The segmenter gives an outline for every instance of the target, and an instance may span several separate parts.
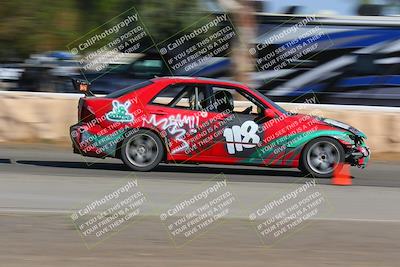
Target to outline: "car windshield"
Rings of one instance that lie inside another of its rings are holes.
[[[258,96],[262,98],[268,102],[272,106],[281,112],[285,114],[289,114],[289,112],[285,110],[285,109],[280,106],[263,94],[256,90],[252,89],[253,92]]]

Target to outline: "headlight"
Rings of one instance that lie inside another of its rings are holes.
[[[351,128],[353,128],[349,125],[335,120],[329,119],[323,119],[324,122],[333,126],[341,128],[348,130]]]

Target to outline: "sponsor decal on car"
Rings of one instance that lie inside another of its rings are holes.
[[[230,128],[226,128],[223,134],[226,140],[227,144],[227,150],[229,154],[233,154],[243,151],[243,148],[254,148],[260,140],[260,137],[256,134],[258,130],[258,125],[253,121],[245,121],[241,126],[235,125]]]
[[[111,111],[106,114],[106,118],[110,121],[121,122],[130,122],[134,120],[134,116],[130,113],[129,113],[128,109],[131,104],[129,100],[124,103],[120,103],[119,101],[115,100],[112,103],[113,107],[112,111]]]

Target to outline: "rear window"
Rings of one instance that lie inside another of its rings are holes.
[[[117,98],[127,94],[135,91],[142,88],[147,86],[153,84],[153,82],[149,80],[149,81],[142,82],[138,84],[121,89],[111,93],[105,96],[107,98]]]

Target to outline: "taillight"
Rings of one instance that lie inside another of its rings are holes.
[[[82,109],[84,101],[83,98],[80,98],[78,104],[78,120],[80,121],[82,117]]]
[[[78,111],[79,121],[82,122],[89,122],[95,119],[95,115],[91,112],[90,108],[88,107],[86,102],[84,98],[80,98],[78,105]]]

